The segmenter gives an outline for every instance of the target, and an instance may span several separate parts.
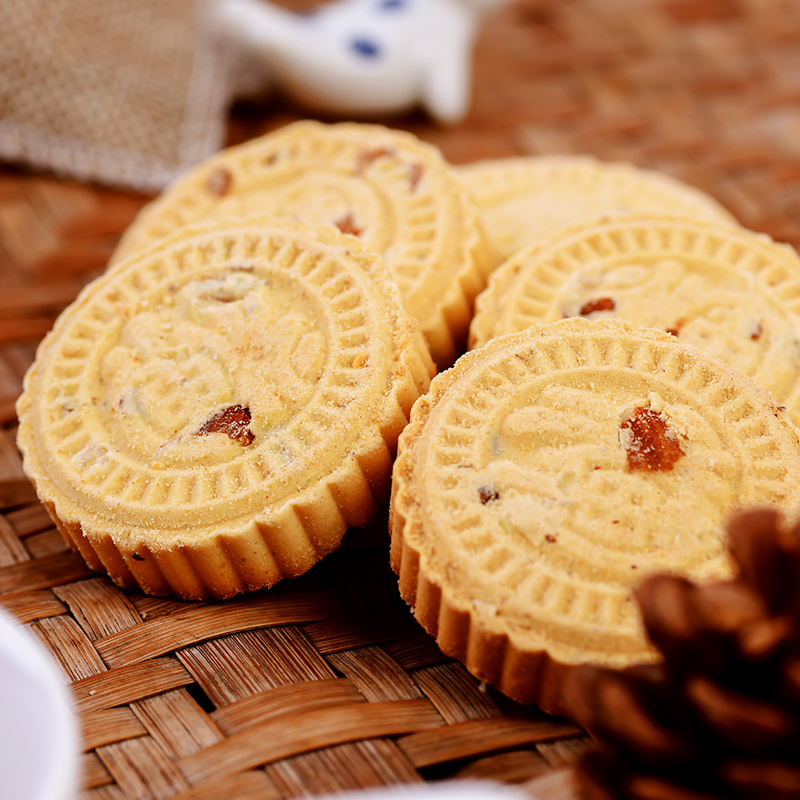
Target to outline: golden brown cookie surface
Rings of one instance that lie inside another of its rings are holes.
[[[542,325],[496,339],[462,357],[454,368],[434,378],[429,393],[418,401],[402,437],[394,470],[391,525],[393,566],[399,574],[401,593],[445,652],[464,661],[472,672],[521,702],[535,702],[552,711],[560,710],[561,679],[566,666],[585,662],[621,666],[653,659],[629,592],[645,574],[667,570],[704,582],[729,575],[723,529],[727,516],[740,506],[763,505],[800,509],[800,443],[797,430],[763,390],[719,360],[663,332],[634,328],[619,320],[592,321],[577,319]]]
[[[27,472],[62,531],[94,568],[104,567],[118,583],[188,598],[228,596],[299,574],[337,546],[348,525],[362,525],[374,512],[376,499],[386,492],[396,440],[414,400],[426,388],[433,367],[417,326],[404,310],[397,289],[379,258],[336,230],[257,218],[188,228],[116,266],[84,290],[42,343],[18,404],[19,438]]]
[[[623,163],[605,162],[588,155],[533,156],[486,160],[458,167],[459,175],[478,204],[488,234],[496,251],[503,260],[562,226],[602,215],[646,210],[733,223],[733,216],[712,198],[701,191],[665,174]]]
[[[124,236],[115,255],[115,261],[189,222],[260,213],[288,216],[316,224],[332,224],[360,238],[367,248],[381,255],[398,284],[409,312],[419,320],[436,362],[447,367],[462,349],[472,311],[472,303],[495,263],[480,226],[476,206],[437,149],[405,133],[375,125],[344,123],[328,125],[309,121],[297,123],[225,151],[191,171],[143,211]]]
[[[742,228],[663,215],[632,214],[566,227],[513,257],[494,273],[487,289],[479,298],[470,333],[470,345],[476,348],[498,334],[521,330],[531,324],[578,316],[597,318],[616,315],[638,326],[658,328],[717,355],[755,379],[779,404],[786,405],[796,423],[800,422],[800,307],[796,296],[800,280],[800,257],[789,247]]]

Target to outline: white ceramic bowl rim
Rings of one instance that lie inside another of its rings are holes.
[[[10,615],[0,608],[0,765],[0,798],[13,798],[17,800],[72,800],[76,796],[78,776],[78,742],[77,729],[67,688],[44,647]]]

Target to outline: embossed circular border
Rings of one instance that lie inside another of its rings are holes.
[[[476,674],[522,702],[536,702],[557,711],[560,680],[570,661],[567,652],[538,627],[515,626],[478,598],[464,596],[451,584],[446,566],[458,560],[446,540],[434,546],[430,537],[442,536],[441,524],[427,512],[426,486],[413,476],[418,469],[424,473],[435,456],[427,437],[425,455],[417,455],[417,444],[435,413],[441,426],[452,411],[469,430],[468,414],[480,428],[485,423],[495,395],[507,387],[508,376],[496,375],[493,388],[475,392],[476,374],[492,373],[503,360],[525,358],[528,352],[540,355],[543,348],[561,349],[564,364],[575,366],[586,353],[589,361],[605,363],[621,369],[659,370],[659,377],[696,396],[698,408],[724,409],[725,424],[739,432],[743,451],[760,491],[742,498],[744,502],[790,501],[791,508],[800,508],[800,441],[787,416],[764,391],[720,361],[659,331],[635,328],[617,319],[598,321],[573,319],[534,327],[520,333],[506,335],[465,356],[456,368],[435,379],[427,396],[419,401],[403,437],[395,466],[392,505],[392,562],[404,597],[415,609],[415,616],[448,654],[460,659]],[[618,666],[654,657],[642,635],[630,636],[624,652],[602,656]],[[458,412],[440,405],[451,391],[461,390],[469,383],[469,409]],[[461,462],[459,440],[469,447],[469,437],[457,426],[443,461]],[[550,602],[556,613],[576,591],[575,585],[565,592],[548,586],[538,588],[551,593]],[[585,657],[590,658],[595,643],[590,635]],[[772,438],[779,430],[780,452],[776,453]],[[606,617],[602,624],[614,626],[616,620]],[[436,472],[441,462],[426,470]],[[515,364],[512,373],[523,368]],[[629,341],[639,344],[628,349]]]
[[[377,384],[381,391],[388,382],[388,363],[378,364],[374,335],[381,332],[364,296],[383,302],[382,294],[355,266],[355,256],[337,261],[320,245],[317,253],[298,250],[292,235],[266,233],[260,241],[252,230],[237,237],[208,234],[175,245],[154,257],[147,257],[123,264],[84,292],[76,309],[67,314],[45,347],[51,354],[45,371],[36,383],[47,387],[47,414],[54,401],[80,400],[86,383],[97,371],[97,363],[103,352],[97,345],[113,328],[116,317],[111,303],[121,301],[142,308],[151,308],[170,281],[242,264],[276,264],[316,297],[318,307],[326,309],[332,356],[312,401],[290,424],[274,444],[281,450],[293,450],[299,459],[298,441],[327,450],[347,451],[338,426],[331,423],[335,416],[347,431],[359,430],[362,417],[368,417],[362,401]],[[101,467],[81,473],[63,466],[65,456],[55,456],[60,465],[55,481],[66,494],[86,496],[94,472],[100,482],[89,492],[105,500],[111,485],[125,485],[133,495],[117,497],[123,504],[114,503],[113,516],[121,524],[134,525],[144,509],[151,518],[158,506],[140,502],[146,490],[155,496],[169,492],[167,484],[190,481],[182,490],[179,519],[187,524],[197,519],[203,481],[210,487],[220,481],[237,488],[233,497],[212,502],[218,516],[226,505],[237,505],[244,490],[252,511],[266,492],[280,501],[280,484],[286,482],[286,474],[276,478],[258,447],[232,462],[205,467],[201,479],[196,470],[153,469],[114,454],[113,445],[98,437],[103,417],[97,409],[76,421],[70,416],[55,430],[45,432],[59,441],[58,449],[67,456],[92,443],[107,448],[112,464],[107,470]],[[291,472],[314,469],[311,448]],[[371,352],[361,368],[350,366],[367,347]],[[358,290],[359,307],[351,307]],[[311,473],[306,484],[320,476]],[[158,529],[155,519],[149,524]]]

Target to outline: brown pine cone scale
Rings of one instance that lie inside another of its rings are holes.
[[[645,629],[664,659],[660,663],[618,671],[586,665],[573,671],[568,683],[568,703],[571,715],[594,736],[599,746],[582,757],[575,771],[586,800],[712,800],[721,798],[781,800],[800,799],[800,524],[788,529],[772,509],[739,513],[729,524],[729,549],[739,571],[737,579],[701,587],[674,575],[660,575],[648,577],[635,592]]]

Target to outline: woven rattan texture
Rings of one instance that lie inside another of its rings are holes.
[[[37,342],[84,283],[102,270],[118,235],[146,199],[5,169],[0,178],[0,599],[50,649],[74,692],[84,734],[84,800],[195,798],[285,798],[348,788],[471,774],[524,783],[569,761],[586,741],[576,728],[482,690],[460,665],[443,657],[400,602],[388,562],[385,520],[348,536],[346,547],[302,578],[272,590],[220,603],[189,604],[121,592],[68,551],[24,478],[15,444],[14,402]],[[467,122],[451,130],[436,129],[419,114],[389,121],[439,145],[453,162],[516,154],[589,152],[662,170],[711,192],[748,226],[800,247],[800,6],[793,0],[524,0],[508,7],[488,23],[479,41],[473,110]],[[233,112],[228,139],[234,143],[303,115],[272,96],[263,105],[241,105]]]

